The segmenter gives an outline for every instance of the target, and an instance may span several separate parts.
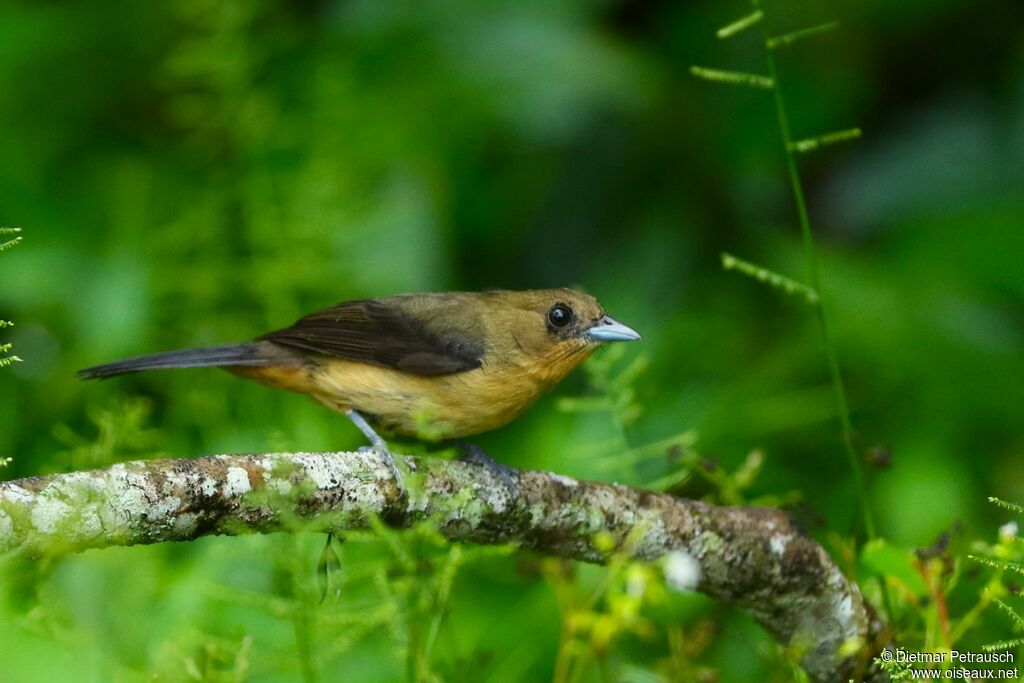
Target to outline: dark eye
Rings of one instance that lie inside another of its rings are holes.
[[[562,328],[570,324],[574,318],[574,314],[571,308],[563,304],[557,304],[548,311],[547,319],[549,324],[554,328]]]

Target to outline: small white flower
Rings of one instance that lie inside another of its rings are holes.
[[[1015,521],[1011,521],[999,527],[999,539],[1006,541],[1011,540],[1018,535],[1018,525]]]
[[[700,567],[698,563],[691,555],[684,551],[678,550],[670,552],[664,562],[663,571],[667,584],[678,590],[695,589],[700,579]]]

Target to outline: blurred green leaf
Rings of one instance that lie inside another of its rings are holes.
[[[927,593],[927,588],[921,575],[917,568],[914,554],[912,550],[893,546],[883,539],[879,538],[866,543],[862,549],[860,558],[862,570],[869,576],[876,576],[884,580],[897,582],[918,597],[924,597]]]

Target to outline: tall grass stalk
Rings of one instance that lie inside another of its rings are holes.
[[[792,135],[783,94],[781,90],[773,45],[786,45],[790,43],[774,41],[762,30],[762,34],[768,75],[774,84],[772,91],[777,121],[782,140],[788,174],[800,225],[804,251],[804,264],[806,284],[818,295],[810,302],[815,311],[832,384],[841,427],[843,446],[848,458],[861,505],[865,534],[870,540],[876,537],[876,531],[868,495],[862,463],[853,444],[853,431],[847,394],[829,324],[829,315],[821,288],[817,255],[803,188],[795,156],[796,147]],[[756,11],[761,11],[760,0],[751,0]]]
[[[841,439],[850,467],[859,499],[865,535],[870,540],[877,536],[870,505],[863,465],[853,444],[853,431],[847,394],[829,324],[830,315],[821,293],[821,282],[816,249],[804,192],[796,159],[796,153],[806,153],[825,146],[858,138],[861,129],[853,128],[806,139],[793,139],[785,101],[780,85],[775,50],[809,37],[816,36],[835,29],[839,22],[833,22],[772,37],[764,27],[765,12],[759,0],[751,0],[752,13],[735,21],[718,31],[719,39],[729,38],[753,26],[758,26],[765,55],[767,74],[725,71],[697,66],[690,67],[694,76],[714,82],[751,87],[771,91],[778,125],[783,145],[787,173],[795,203],[803,242],[805,279],[803,283],[729,254],[722,254],[723,268],[736,271],[791,294],[798,293],[814,308],[834,395],[841,428]]]

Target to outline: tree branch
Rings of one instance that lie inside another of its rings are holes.
[[[60,553],[109,546],[188,540],[211,534],[262,533],[300,528],[325,531],[365,527],[373,514],[400,528],[431,517],[451,541],[493,544],[511,542],[547,555],[600,563],[610,558],[597,536],[611,536],[618,551],[649,561],[678,549],[696,559],[701,571],[697,589],[725,603],[743,608],[782,642],[801,648],[803,666],[814,681],[847,681],[858,659],[843,655],[849,644],[874,642],[881,627],[855,585],[844,576],[821,547],[796,527],[784,513],[772,509],[721,507],[623,486],[579,481],[547,472],[513,471],[516,493],[484,467],[459,461],[417,458],[406,459],[415,472],[402,491],[377,453],[363,452],[231,455],[118,464],[104,470],[42,476],[0,483],[0,551],[29,554]]]

